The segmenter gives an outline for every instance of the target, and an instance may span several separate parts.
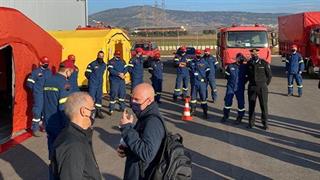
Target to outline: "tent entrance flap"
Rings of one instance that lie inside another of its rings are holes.
[[[12,134],[13,126],[13,122],[14,88],[14,70],[12,50],[11,46],[7,46],[5,47],[0,48],[0,103],[0,144],[2,144],[9,140]]]

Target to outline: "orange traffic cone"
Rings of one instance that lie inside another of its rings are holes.
[[[187,121],[191,121],[192,119],[192,115],[191,117],[189,102],[190,102],[190,98],[185,98],[185,105],[183,114],[182,119],[182,120]]]

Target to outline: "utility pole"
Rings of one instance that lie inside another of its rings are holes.
[[[161,3],[161,26],[162,28],[166,27],[166,19],[165,4],[165,0],[162,0]],[[164,47],[164,39],[165,35],[165,31],[163,28],[162,35],[162,44]]]
[[[162,0],[161,5],[162,12],[161,15],[161,23],[162,21],[161,26],[166,26],[166,19],[165,4],[165,0]]]
[[[160,13],[157,12],[159,8],[158,1],[156,0],[154,2],[153,14],[153,18],[154,26],[156,27],[160,25],[159,19],[160,21],[161,17],[161,15],[159,18],[158,14]]]
[[[142,11],[143,21],[145,34],[147,38],[148,36],[148,34],[146,28],[146,16],[147,12],[146,14],[146,8],[144,4]]]

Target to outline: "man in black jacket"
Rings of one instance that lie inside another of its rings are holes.
[[[154,91],[152,85],[145,83],[143,83],[138,85],[133,89],[131,106],[133,111],[138,119],[136,124],[133,126],[133,116],[131,115],[129,116],[127,111],[124,112],[122,117],[120,121],[120,126],[122,139],[119,146],[117,150],[120,157],[127,157],[125,167],[124,180],[140,180],[147,179],[150,175],[151,171],[157,163],[156,156],[157,155],[162,143],[165,136],[165,131],[161,116],[158,109],[157,103],[154,102]]]
[[[60,180],[78,180],[89,179],[100,180],[101,176],[98,165],[96,161],[92,146],[92,125],[94,121],[95,111],[94,104],[93,100],[89,94],[82,92],[77,92],[70,95],[67,100],[65,106],[65,112],[66,116],[70,119],[70,123],[58,136],[54,143],[54,149],[52,154],[50,167],[51,179]]]
[[[248,128],[253,128],[255,125],[255,108],[257,96],[259,99],[259,101],[261,109],[261,120],[263,124],[263,129],[267,130],[268,128],[268,85],[270,84],[272,76],[270,65],[263,59],[259,58],[259,49],[251,49],[250,51],[252,56],[249,62],[248,63],[248,77],[249,83],[248,88],[249,110],[249,123]]]

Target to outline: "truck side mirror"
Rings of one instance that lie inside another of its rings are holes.
[[[320,37],[317,37],[315,43],[315,44],[320,45]]]
[[[278,45],[278,42],[276,38],[272,38],[272,47],[274,47]]]

